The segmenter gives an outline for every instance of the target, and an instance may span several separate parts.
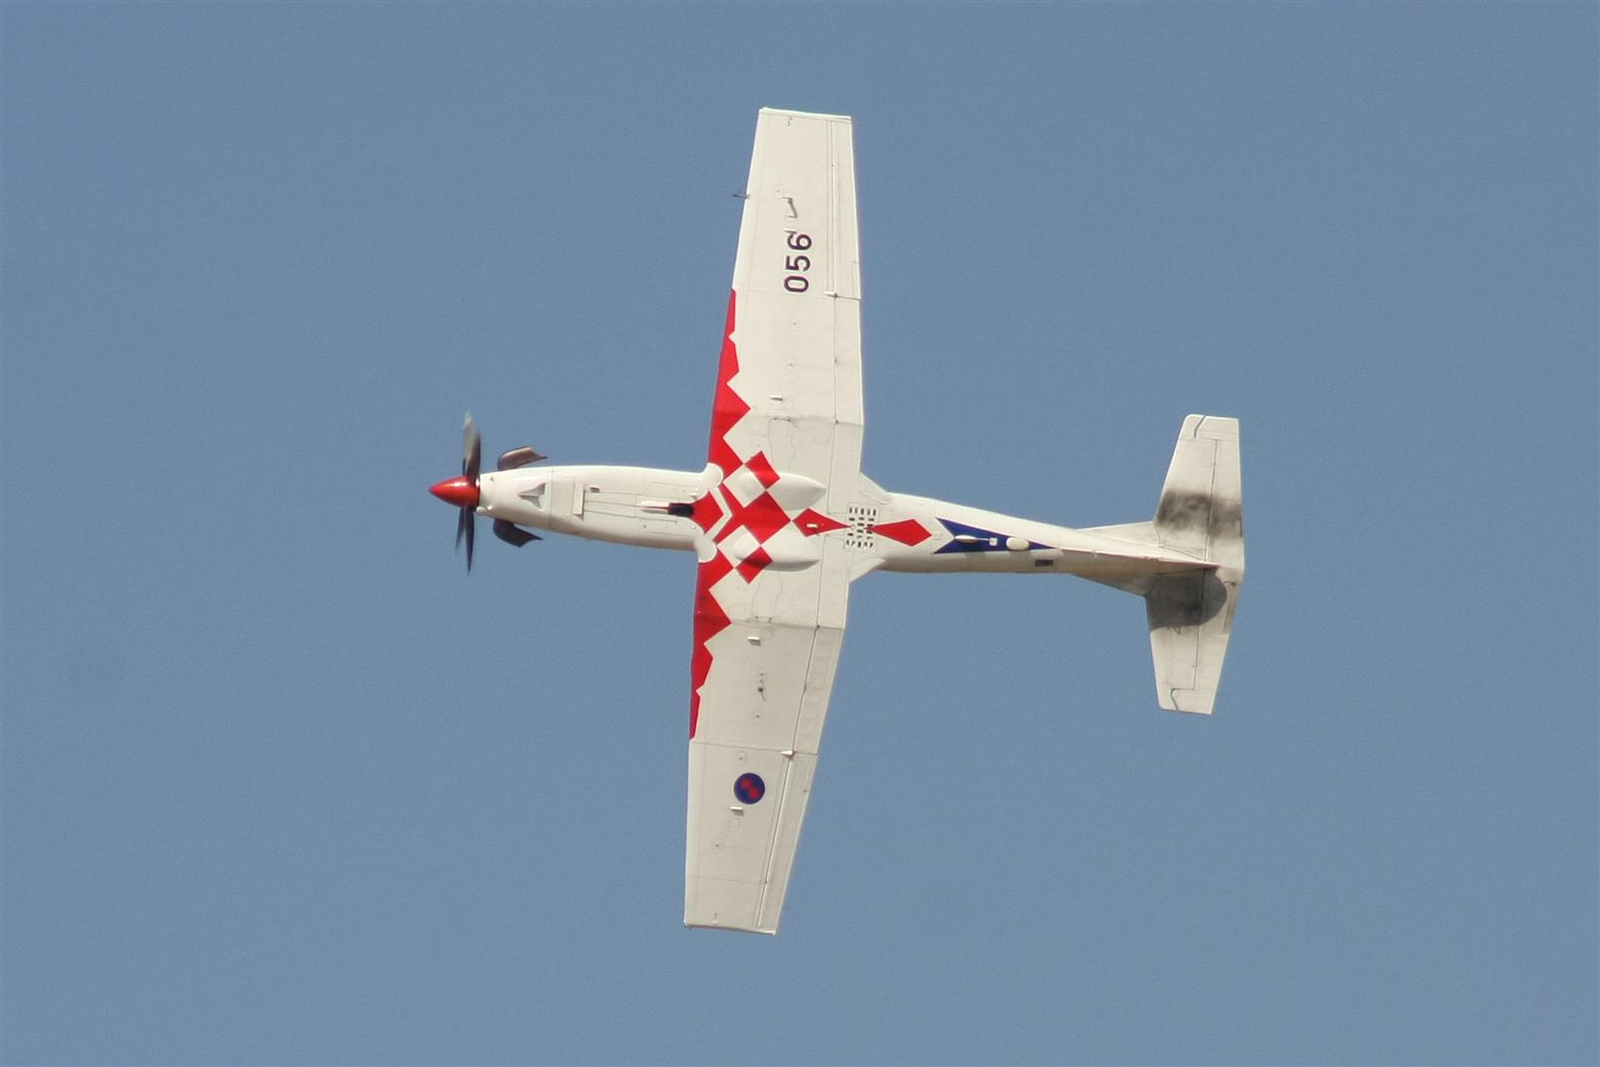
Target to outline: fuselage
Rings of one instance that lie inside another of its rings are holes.
[[[861,554],[860,571],[1063,573],[1102,579],[1128,573],[1148,576],[1205,566],[1204,560],[1160,546],[1141,534],[1148,524],[1082,530],[1017,517],[933,498],[888,492],[863,477],[857,499],[840,515],[823,511],[824,487],[811,480],[774,471],[763,478],[745,470],[726,480],[715,465],[698,472],[624,466],[537,466],[482,474],[477,513],[533,529],[622,544],[693,551],[704,561],[720,546],[731,557],[781,569],[803,568],[818,560],[823,536],[843,537],[846,547]]]

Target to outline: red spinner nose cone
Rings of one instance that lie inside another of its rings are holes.
[[[479,489],[465,476],[460,476],[437,483],[429,488],[430,493],[439,499],[456,507],[469,508],[477,508],[480,497]]]

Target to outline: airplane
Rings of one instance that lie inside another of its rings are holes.
[[[713,400],[707,463],[699,472],[623,466],[535,466],[544,457],[526,446],[502,453],[493,472],[481,472],[481,437],[467,416],[461,474],[431,486],[432,495],[460,509],[456,536],[471,569],[476,515],[489,517],[495,537],[519,548],[545,532],[696,553],[688,718],[688,792],[684,925],[776,934],[811,790],[853,582],[871,572],[1068,574],[1101,583],[1144,598],[1159,706],[1174,711],[1211,714],[1244,572],[1238,420],[1193,414],[1184,420],[1152,520],[1075,529],[883,489],[861,472],[863,429],[859,262],[852,118],[763,108],[758,117]]]

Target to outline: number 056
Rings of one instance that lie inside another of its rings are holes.
[[[785,270],[788,272],[783,279],[784,288],[791,293],[803,293],[809,289],[809,280],[806,275],[812,264],[809,256],[802,254],[790,254],[785,257]],[[812,248],[812,239],[808,234],[790,231],[787,238],[787,247],[795,252],[803,252]]]

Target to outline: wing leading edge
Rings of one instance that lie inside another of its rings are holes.
[[[858,249],[851,123],[848,118],[763,109],[759,114],[713,410],[709,460],[721,479],[694,507],[705,536],[695,594],[685,895],[685,924],[776,933],[804,817],[845,624],[852,565],[844,539],[849,503],[858,495],[862,429]]]

